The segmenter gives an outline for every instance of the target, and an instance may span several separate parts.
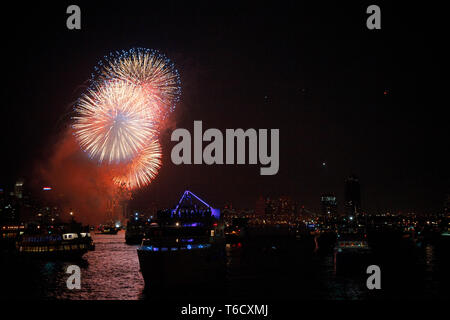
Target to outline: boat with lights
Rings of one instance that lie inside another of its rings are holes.
[[[235,244],[233,243],[238,243],[243,242],[247,234],[249,226],[248,225],[248,218],[232,218],[231,224],[227,225],[225,229],[225,237],[226,243]]]
[[[2,225],[0,228],[0,250],[5,251],[10,251],[15,249],[15,245],[18,238],[23,234],[25,230],[25,226],[22,224],[8,224],[6,225]]]
[[[204,284],[210,282],[216,283],[225,277],[225,258],[224,227],[220,217],[220,210],[213,208],[190,191],[185,191],[175,209],[171,209],[158,211],[156,219],[147,229],[141,245],[137,250],[141,271],[147,289],[160,288],[168,288],[196,284]]]
[[[127,223],[126,227],[125,236],[125,243],[132,245],[137,245],[141,244],[144,237],[145,232],[151,224],[151,219],[152,221],[153,216],[145,218],[139,216],[136,212],[135,215],[130,218]]]
[[[367,240],[367,234],[364,229],[350,227],[338,231],[336,244],[334,248],[334,263],[336,272],[340,272],[352,269],[357,268],[366,263],[372,251]]]
[[[84,227],[77,223],[72,223],[67,225],[37,226],[40,228],[30,228],[21,235],[16,243],[16,250],[19,255],[30,257],[47,258],[79,258],[87,252],[96,248],[89,232],[89,227]]]
[[[116,235],[118,233],[119,229],[114,227],[103,227],[102,229],[95,233],[95,234],[99,234]]]

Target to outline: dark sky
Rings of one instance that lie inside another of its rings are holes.
[[[321,192],[335,192],[342,206],[345,180],[351,173],[360,176],[363,206],[367,210],[395,210],[428,212],[440,209],[449,186],[449,121],[442,77],[443,45],[448,37],[444,33],[444,10],[438,6],[379,4],[382,12],[382,30],[366,29],[366,7],[373,2],[338,2],[331,4],[315,1],[274,2],[271,6],[258,1],[251,5],[227,2],[221,5],[166,1],[78,2],[15,4],[2,16],[2,69],[5,82],[2,89],[1,128],[2,166],[0,184],[8,188],[19,174],[27,178],[36,162],[46,162],[52,146],[66,126],[71,104],[83,91],[83,87],[98,60],[109,52],[138,46],[160,50],[175,62],[182,79],[182,97],[172,118],[177,127],[193,130],[193,120],[203,120],[203,128],[280,128],[280,170],[276,176],[259,176],[259,166],[175,166],[170,161],[170,131],[163,135],[164,165],[153,184],[135,194],[136,203],[144,205],[152,200],[166,206],[173,204],[187,186],[215,206],[230,202],[239,207],[253,207],[258,195],[288,195],[313,209],[318,209]],[[72,31],[66,29],[66,9],[69,4],[79,4],[82,12],[82,30]]]

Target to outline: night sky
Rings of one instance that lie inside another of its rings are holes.
[[[142,206],[155,200],[161,206],[172,205],[187,187],[217,207],[230,202],[235,206],[253,208],[258,195],[274,196],[287,195],[316,211],[319,207],[320,195],[325,192],[335,192],[342,210],[345,180],[351,173],[360,177],[363,208],[368,211],[381,210],[431,212],[441,209],[449,186],[449,131],[448,104],[442,75],[443,47],[448,38],[444,33],[444,9],[437,6],[417,7],[369,2],[338,2],[331,4],[316,1],[275,3],[267,6],[260,2],[245,6],[227,1],[223,5],[178,3],[170,1],[72,2],[15,4],[2,15],[2,71],[5,82],[2,87],[1,130],[2,164],[0,183],[4,188],[11,187],[18,176],[30,177],[37,163],[43,163],[50,157],[52,148],[67,126],[72,103],[79,97],[98,60],[109,52],[138,46],[160,50],[176,64],[182,78],[182,98],[172,116],[173,127],[163,134],[164,165],[153,184],[134,194],[135,203]],[[203,120],[203,128],[256,128],[280,128],[280,170],[276,176],[259,176],[259,165],[226,166],[222,165],[174,166],[170,160],[170,151],[175,144],[169,140],[173,128],[186,128],[193,132],[193,120]],[[78,31],[66,29],[66,7],[78,3],[82,12],[82,29]],[[366,29],[366,7],[371,4],[379,4],[382,12],[382,30]]]

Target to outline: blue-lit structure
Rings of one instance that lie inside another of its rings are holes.
[[[194,199],[198,201],[200,203],[205,207],[204,209],[210,210],[211,214],[214,218],[219,219],[220,217],[220,209],[218,209],[214,208],[207,203],[189,190],[185,190],[183,194],[178,203],[175,209],[171,210],[173,215],[178,215],[183,208],[188,208],[188,210],[200,209],[200,206],[195,204]]]
[[[169,287],[177,287],[181,285],[197,285],[201,283],[215,283],[222,281],[225,274],[224,226],[220,218],[220,210],[213,207],[190,191],[186,189],[174,209],[158,210],[155,220],[146,228],[141,245],[137,250],[140,267],[144,280],[146,288]]]

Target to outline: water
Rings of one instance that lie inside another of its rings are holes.
[[[382,272],[382,290],[367,290],[366,283],[365,265],[361,267],[360,272],[342,275],[335,272],[333,255],[331,251],[314,253],[313,243],[271,239],[263,249],[258,250],[245,243],[241,246],[230,247],[226,248],[227,262],[227,279],[225,288],[219,292],[215,292],[215,297],[231,297],[244,300],[249,298],[280,299],[356,300],[375,299],[449,299],[447,289],[450,283],[448,273],[448,248],[439,248],[429,245],[409,250],[393,246],[391,252],[383,248],[374,252],[369,262],[380,265]],[[96,249],[85,254],[81,260],[68,262],[56,262],[41,260],[25,260],[17,257],[3,256],[0,264],[2,273],[2,287],[0,299],[62,299],[85,300],[140,300],[153,298],[144,289],[144,282],[140,271],[135,245],[126,245],[123,230],[116,235],[93,235]],[[69,290],[65,284],[69,275],[65,272],[68,266],[75,264],[81,268],[81,289]]]
[[[3,290],[4,298],[59,299],[69,299],[78,300],[82,299],[93,300],[137,300],[143,298],[144,281],[139,270],[139,264],[136,252],[137,245],[126,245],[123,230],[116,235],[92,235],[96,246],[95,251],[90,251],[84,255],[82,259],[77,261],[58,262],[46,261],[28,261],[23,265],[11,262],[5,271],[10,274],[7,293]],[[78,265],[81,270],[81,289],[68,290],[66,283],[69,276],[66,272],[68,265]]]
[[[282,300],[287,299],[316,299],[320,300],[359,299],[367,299],[365,284],[365,280],[358,276],[344,277],[336,275],[334,267],[334,258],[331,252],[314,253],[313,239],[308,246],[303,242],[272,240],[261,255],[255,248],[246,248],[244,243],[240,253],[238,249],[228,251],[228,296],[245,299],[254,298]]]
[[[116,235],[93,235],[96,246],[95,251],[90,251],[83,256],[86,262],[80,265],[82,276],[82,285],[80,290],[68,290],[64,280],[68,277],[60,271],[65,270],[68,263],[61,265],[61,269],[56,274],[63,278],[56,282],[56,291],[48,291],[48,297],[68,299],[96,299],[107,300],[111,299],[128,300],[142,299],[142,293],[144,286],[144,282],[139,271],[139,263],[136,252],[137,246],[133,245],[126,245],[124,237],[124,232],[122,231]]]

